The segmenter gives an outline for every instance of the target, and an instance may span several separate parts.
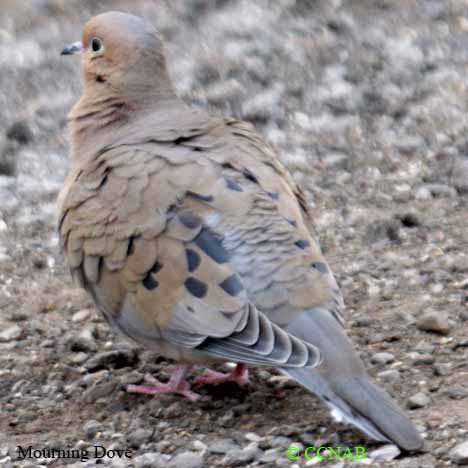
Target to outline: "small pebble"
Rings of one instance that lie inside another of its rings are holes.
[[[456,400],[465,399],[468,395],[468,389],[464,387],[460,386],[452,386],[454,387],[449,387],[447,390],[447,394],[449,398]]]
[[[416,192],[415,198],[418,200],[425,201],[433,199],[431,191],[426,187],[422,186],[424,187],[420,187]]]
[[[208,445],[208,451],[211,453],[221,454],[224,455],[232,450],[239,449],[239,445],[232,439],[217,439]]]
[[[98,370],[111,368],[118,369],[129,366],[131,366],[137,362],[138,358],[136,350],[132,349],[122,349],[118,350],[115,350],[99,353],[95,355],[86,362],[85,366],[90,372],[94,372]]]
[[[23,333],[23,329],[19,326],[15,324],[11,326],[0,331],[0,342],[9,342],[18,340],[22,337]]]
[[[354,326],[357,327],[362,327],[362,328],[370,326],[372,322],[371,322],[370,318],[366,317],[360,317],[355,319]]]
[[[446,376],[450,374],[451,370],[451,365],[448,363],[440,363],[438,364],[434,364],[434,374],[438,376]]]
[[[85,432],[86,436],[88,440],[92,440],[96,435],[98,432],[102,432],[105,428],[105,426],[101,423],[97,421],[93,420],[89,420],[83,427],[83,429]]]
[[[346,169],[349,164],[349,156],[343,153],[339,153],[333,152],[335,153],[330,153],[325,155],[321,157],[323,165],[327,168],[340,169]]]
[[[112,394],[116,387],[116,382],[112,381],[104,382],[89,388],[84,392],[82,396],[82,400],[87,403],[92,403],[98,399],[106,397]]]
[[[168,464],[169,456],[161,454],[157,452],[148,452],[141,455],[137,456],[132,460],[136,468],[167,468]]]
[[[273,430],[271,433],[275,435],[276,434],[280,436],[286,436],[288,437],[297,435],[301,433],[301,429],[297,426],[291,425],[281,425]]]
[[[0,175],[4,175],[10,177],[14,177],[17,173],[18,159],[17,155],[17,151],[19,144],[15,141],[7,141],[3,142],[0,138]]]
[[[382,352],[380,353],[375,353],[371,358],[371,362],[376,363],[374,364],[379,364],[383,365],[391,363],[395,360],[395,356],[393,354],[386,352]]]
[[[466,441],[456,446],[450,450],[450,457],[453,462],[459,465],[468,465],[468,441]]]
[[[272,447],[282,447],[287,448],[293,441],[291,438],[282,436],[277,436],[272,439]]]
[[[205,465],[203,457],[197,452],[188,451],[179,454],[172,458],[167,466],[170,468],[203,468]]]
[[[85,328],[77,335],[71,337],[70,344],[70,350],[77,352],[95,352],[97,349],[97,345],[95,339],[96,330],[95,332],[95,326],[91,326],[86,328]]]
[[[76,352],[78,353],[74,353],[67,358],[67,362],[71,365],[78,366],[82,365],[89,358],[89,354],[88,354],[84,352]]]
[[[434,356],[427,354],[414,353],[413,362],[415,365],[424,364],[433,364],[435,360]]]
[[[72,317],[72,321],[76,323],[85,321],[91,317],[92,311],[89,309],[82,309],[74,314]]]
[[[431,344],[424,341],[419,341],[414,348],[414,350],[420,353],[432,354],[435,350],[435,346]]]
[[[224,427],[229,427],[233,425],[235,421],[235,416],[233,411],[232,410],[228,410],[219,420],[219,423]]]
[[[449,315],[443,311],[427,310],[417,319],[416,325],[420,330],[434,332],[439,333],[445,335],[449,334],[451,329],[449,319]]]
[[[407,407],[410,409],[416,409],[425,407],[431,402],[430,397],[426,394],[422,392],[419,392],[409,398],[407,402]]]
[[[262,439],[261,438],[258,434],[251,432],[248,433],[244,435],[245,439],[251,442],[258,442]]]
[[[110,373],[109,371],[104,369],[104,370],[99,371],[92,373],[87,374],[83,376],[83,377],[80,381],[80,386],[88,387],[91,386],[107,381],[110,379]]]
[[[437,184],[433,183],[435,184],[426,184],[424,187],[430,192],[432,196],[437,197],[450,197],[452,198],[456,196],[456,191],[454,188],[447,185],[441,184]]]
[[[243,449],[236,449],[229,451],[223,459],[224,466],[233,466],[231,467],[243,466],[253,461],[260,456],[261,452],[255,444],[254,446],[250,446]]]
[[[164,411],[164,416],[167,418],[176,418],[180,416],[182,414],[183,410],[183,405],[178,401],[176,401],[168,406]]]
[[[201,455],[203,455],[206,453],[207,449],[207,445],[199,440],[195,440],[192,445],[193,445],[193,447],[197,452],[201,452]]]
[[[452,183],[459,193],[464,194],[468,193],[468,158],[456,158],[453,171],[453,178]]]
[[[390,444],[389,445],[385,445],[377,449],[372,451],[369,455],[370,458],[376,462],[381,462],[390,461],[394,459],[400,455],[401,451],[396,445]]]
[[[268,464],[273,463],[280,458],[284,454],[282,450],[277,448],[273,448],[275,449],[269,449],[264,452],[260,457],[259,460],[261,463]]]
[[[130,447],[136,449],[149,441],[153,433],[152,431],[147,429],[139,428],[134,431],[130,432],[127,436],[127,441]]]
[[[377,374],[380,379],[387,382],[393,382],[391,383],[398,382],[400,379],[400,374],[398,370],[394,369],[390,369],[381,372]]]
[[[401,153],[405,155],[409,155],[415,152],[424,148],[425,147],[425,143],[423,138],[417,135],[406,135],[399,138],[394,142],[395,146]]]

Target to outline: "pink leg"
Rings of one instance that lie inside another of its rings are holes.
[[[136,393],[149,395],[177,393],[182,395],[191,401],[197,401],[201,396],[190,390],[190,385],[184,378],[190,366],[184,365],[178,365],[174,371],[168,383],[162,383],[150,375],[147,375],[143,378],[148,385],[128,385],[126,390],[130,393]]]
[[[208,369],[206,369],[202,375],[198,377],[194,380],[194,385],[200,386],[205,385],[216,385],[227,382],[236,382],[241,388],[249,383],[248,373],[248,369],[246,365],[239,363],[236,367],[232,372],[227,374],[218,372]]]

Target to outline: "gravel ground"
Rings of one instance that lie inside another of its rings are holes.
[[[468,98],[468,2],[464,0],[257,0],[94,1],[88,0],[0,0],[0,232],[0,467],[70,466],[155,467],[184,468],[252,466],[306,466],[303,458],[294,464],[285,457],[289,444],[365,446],[369,458],[362,462],[321,461],[318,466],[438,467],[468,464]],[[155,398],[125,394],[123,385],[140,382],[147,371],[164,379],[173,364],[122,340],[102,321],[85,295],[73,286],[58,250],[54,224],[55,199],[67,169],[68,139],[65,116],[79,94],[78,60],[58,56],[62,46],[79,38],[82,25],[92,14],[117,8],[145,16],[166,36],[171,73],[182,96],[190,103],[251,121],[280,149],[280,157],[307,190],[321,243],[345,293],[350,333],[372,374],[407,410],[427,440],[427,451],[417,456],[393,458],[391,446],[383,456],[359,431],[334,422],[316,398],[270,369],[252,371],[252,387],[244,391],[229,385],[204,388],[202,401],[194,404],[174,396]],[[19,459],[17,447],[84,449],[96,446],[132,451],[132,459],[109,458],[81,460]]]

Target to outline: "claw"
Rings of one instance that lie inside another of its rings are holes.
[[[211,385],[218,385],[227,382],[233,382],[237,383],[241,387],[246,386],[249,382],[248,374],[248,370],[245,364],[237,364],[236,368],[230,373],[222,373],[218,372],[208,369],[205,370],[203,374],[195,379],[193,384],[196,386]]]
[[[128,393],[136,393],[148,395],[167,394],[179,394],[191,401],[197,401],[201,396],[191,390],[189,383],[184,378],[188,366],[182,365],[184,366],[178,366],[171,377],[169,383],[162,383],[150,375],[145,375],[144,380],[146,384],[140,385],[128,385],[126,389]]]

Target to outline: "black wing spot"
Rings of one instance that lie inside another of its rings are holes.
[[[298,248],[303,249],[304,249],[310,245],[309,241],[300,239],[302,240],[300,240],[296,241],[295,244]]]
[[[135,237],[133,236],[131,236],[128,241],[127,254],[127,256],[130,256],[134,254],[135,248],[134,243]]]
[[[277,192],[268,192],[268,195],[274,200],[278,200],[279,198],[279,193]]]
[[[208,288],[207,284],[193,277],[188,277],[184,284],[186,288],[189,293],[198,298],[203,298],[207,293]]]
[[[180,136],[173,141],[175,145],[183,144],[192,140],[193,138],[194,137],[189,135],[187,136]]]
[[[227,263],[229,260],[229,256],[228,254],[222,245],[221,239],[214,235],[207,228],[203,228],[194,240],[193,242],[205,253],[216,262],[219,264]]]
[[[192,191],[187,191],[187,195],[191,196],[199,200],[206,202],[212,202],[213,200],[213,196],[211,195],[202,195]]]
[[[150,273],[151,271],[154,275],[155,274],[157,273],[162,269],[163,265],[157,261],[156,261],[152,268],[151,267]]]
[[[143,283],[144,287],[148,290],[152,290],[156,289],[159,285],[159,284],[153,277],[151,273],[148,273],[144,279],[143,278]]]
[[[195,271],[198,267],[199,266],[201,261],[200,257],[198,253],[191,249],[186,249],[186,253],[188,265],[188,271],[191,273]]]
[[[194,229],[199,226],[201,222],[200,218],[188,210],[184,210],[184,211],[179,212],[178,217],[181,223],[186,227],[190,229]]]
[[[239,192],[242,192],[243,190],[240,184],[231,178],[225,177],[226,183],[228,188],[231,190]]]
[[[108,179],[108,175],[107,172],[101,181],[100,186],[99,184],[99,188],[101,188],[107,183]]]
[[[244,289],[242,284],[237,275],[238,274],[233,274],[227,278],[222,282],[219,285],[226,293],[232,296],[236,296]]]
[[[287,222],[294,227],[297,227],[297,221],[296,221],[292,219],[287,219]]]
[[[321,262],[312,262],[311,265],[311,267],[315,269],[321,273],[326,274],[324,273],[328,273],[328,267],[325,263]]]
[[[255,183],[258,183],[258,179],[249,169],[245,168],[243,170],[243,175],[249,180]]]

